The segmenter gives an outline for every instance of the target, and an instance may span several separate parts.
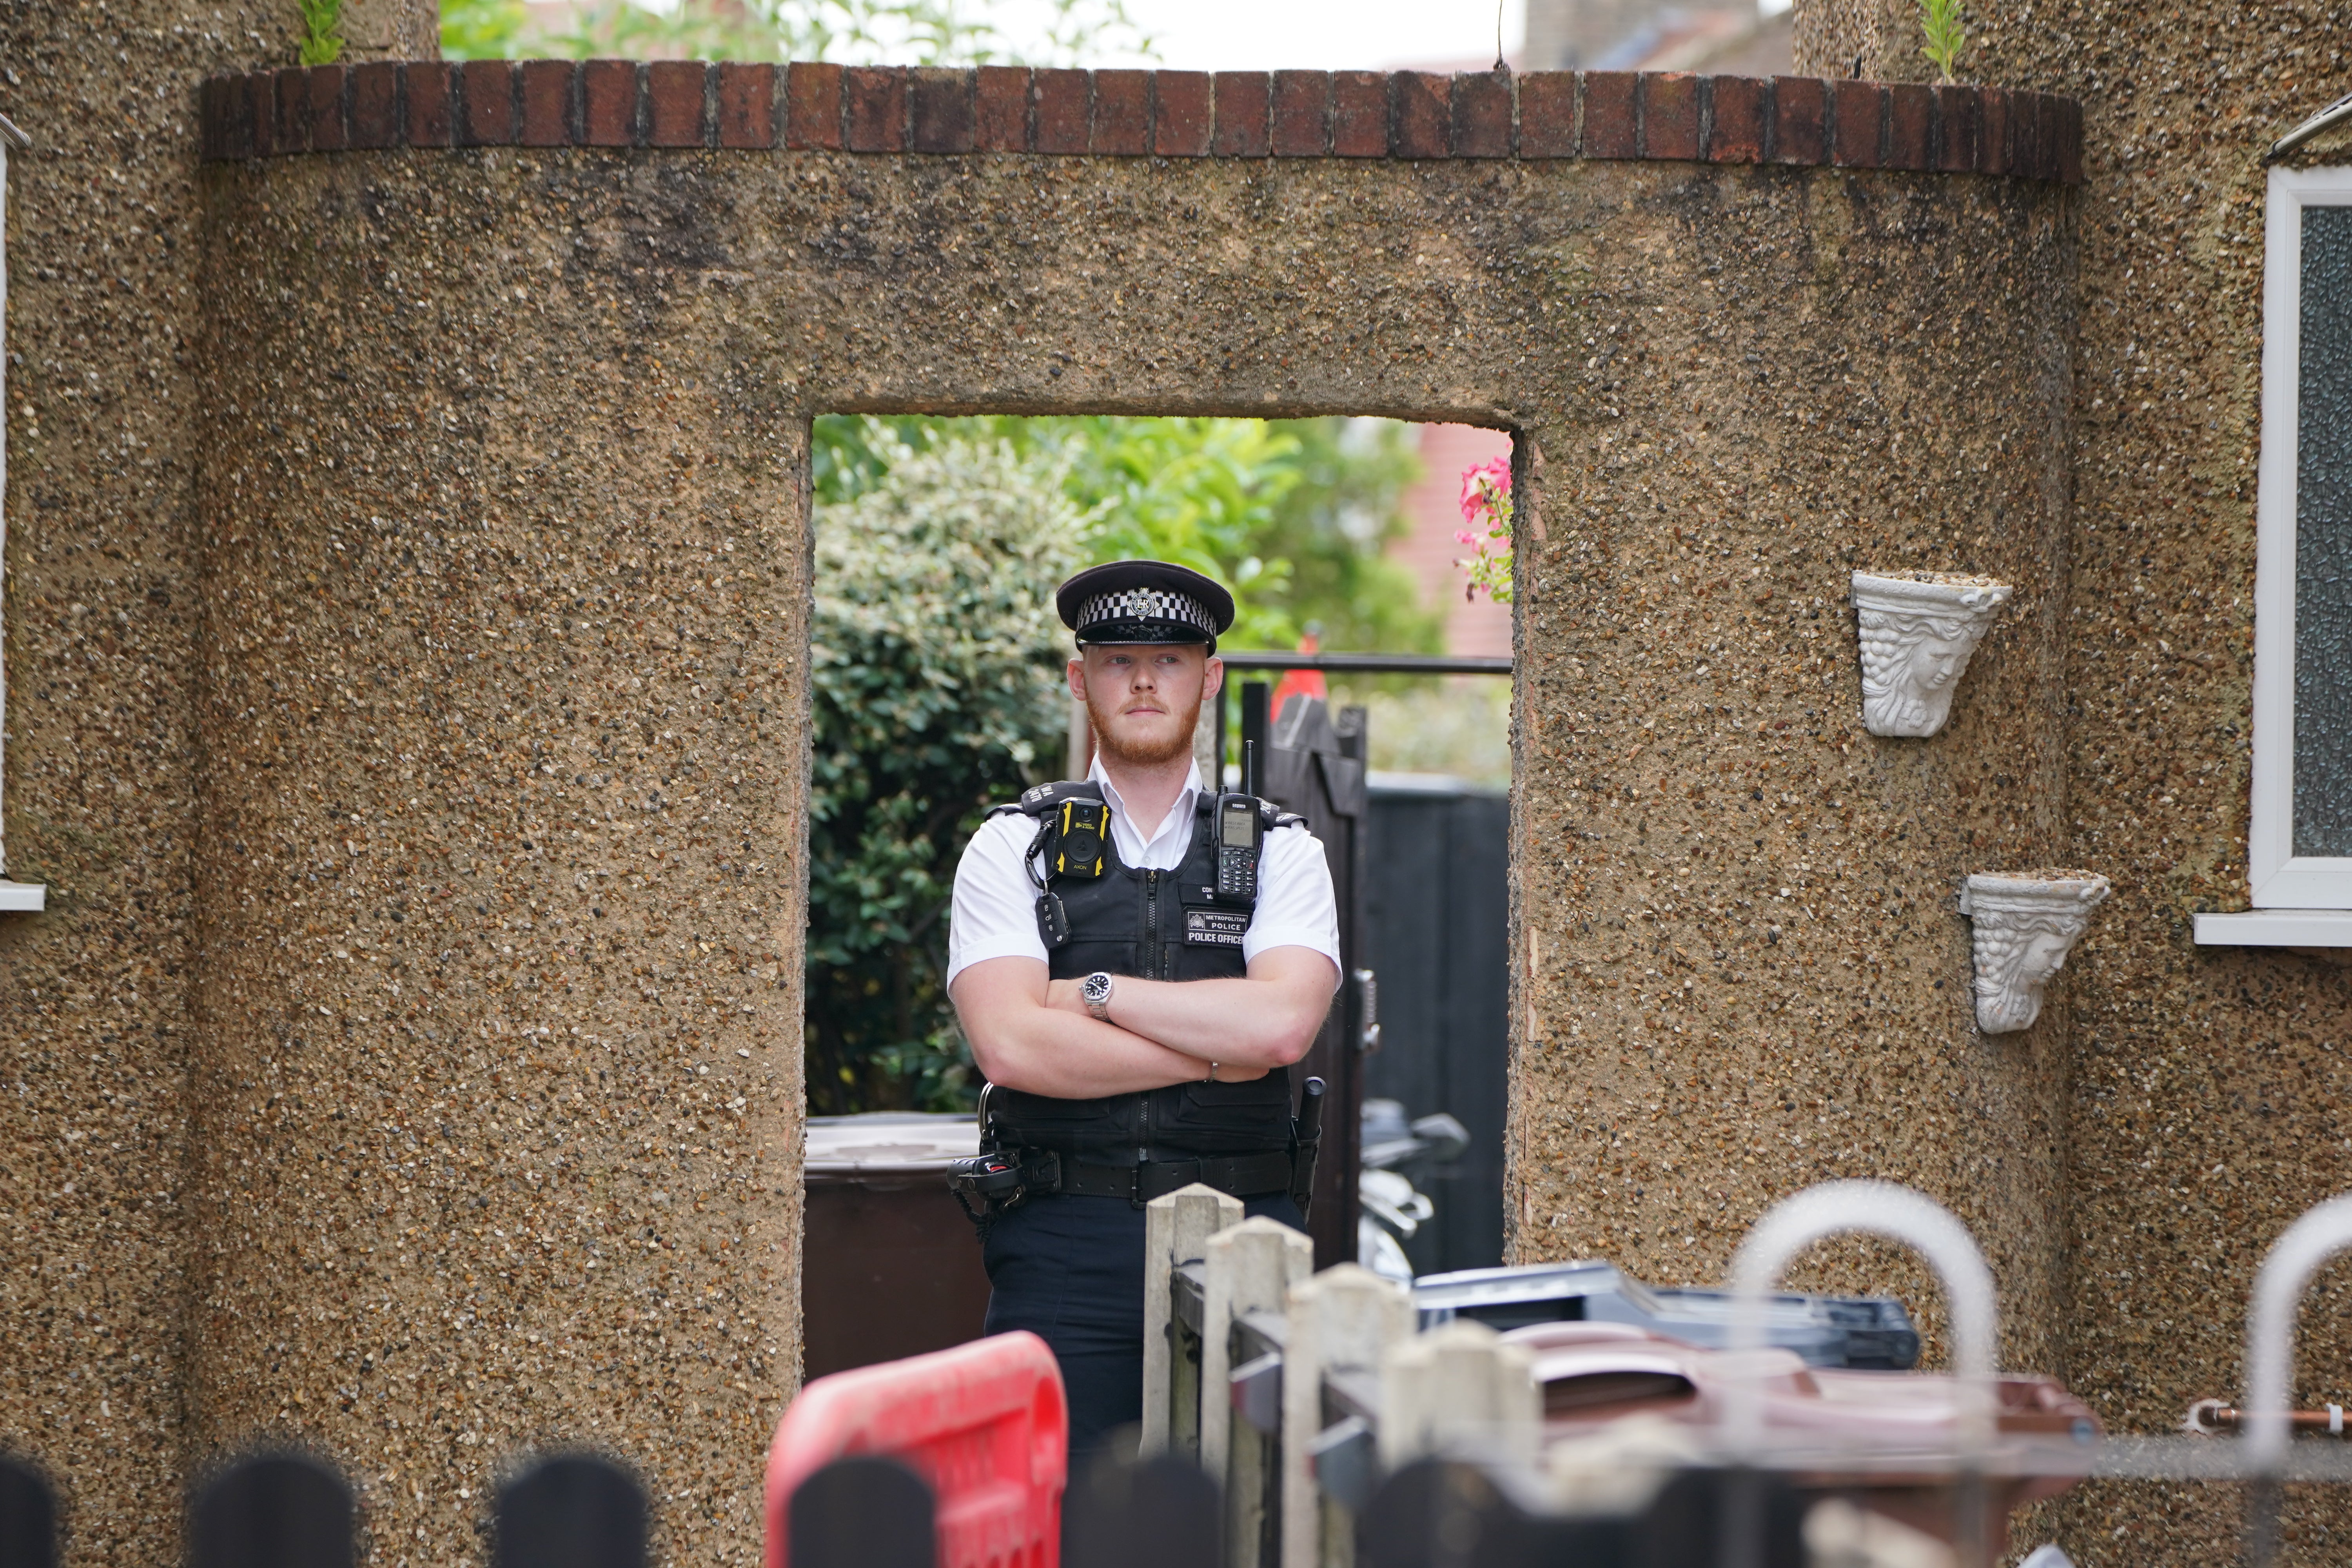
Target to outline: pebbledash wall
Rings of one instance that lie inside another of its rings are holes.
[[[2072,1215],[2068,1374],[2118,1426],[2161,1430],[2196,1398],[2237,1392],[2247,1285],[2264,1250],[2304,1206],[2352,1186],[2352,1154],[2339,1110],[2352,1095],[2352,978],[2344,952],[2195,946],[2193,915],[2246,909],[2256,458],[2260,447],[2265,154],[2274,140],[2352,87],[2352,48],[2340,6],[2304,0],[2208,7],[2177,26],[2109,0],[1987,6],[1973,25],[1978,73],[2079,96],[2085,119],[2073,457],[2073,578],[2066,641],[2066,860],[2108,872],[2116,889],[2069,963],[2073,1075],[2061,1151]],[[2078,1561],[2190,1563],[2227,1552],[2236,1512],[2229,1499],[2101,1487],[2073,1504],[2066,1542]],[[1886,0],[1800,5],[1796,47],[1801,68],[1923,76],[1903,6]],[[2319,1275],[2302,1321],[2297,1396],[2342,1403],[2341,1371],[2352,1354],[2347,1274],[2340,1263]],[[2339,1513],[2294,1527],[2308,1562],[2342,1561],[2350,1521]],[[2287,155],[2288,167],[2352,163],[2352,133],[2339,126]]]
[[[0,1005],[10,1016],[4,1212],[30,1268],[2,1283],[0,1442],[44,1456],[68,1488],[74,1562],[172,1559],[176,1486],[215,1455],[259,1441],[312,1445],[358,1479],[374,1563],[472,1561],[495,1464],[530,1444],[604,1444],[646,1472],[670,1562],[751,1560],[761,1440],[796,1381],[808,417],[834,409],[1394,414],[1518,431],[1520,519],[1512,1223],[1520,1258],[1604,1254],[1660,1280],[1719,1277],[1740,1229],[1771,1199],[1827,1174],[1888,1174],[1953,1204],[1993,1253],[2012,1363],[2066,1373],[2124,1426],[2165,1426],[2190,1394],[2233,1387],[2231,1332],[2252,1256],[2330,1172],[2281,1159],[2231,1176],[2243,1205],[2178,1215],[2115,1141],[2125,1121],[2158,1139],[2150,1073],[2173,1060],[2182,1122],[2204,1081],[2316,1121],[2336,971],[2189,950],[2152,785],[2203,766],[2244,700],[2241,619],[2191,620],[2207,727],[2172,735],[2130,710],[2109,632],[2112,574],[2086,608],[2077,541],[2111,457],[2079,343],[2105,341],[2084,205],[2125,203],[2139,165],[2084,146],[2075,100],[1986,89],[1655,76],[920,72],[551,62],[380,64],[208,79],[193,70],[290,52],[268,37],[187,57],[166,14],[141,15],[154,139],[132,145],[101,115],[89,16],[44,3],[17,21],[59,65],[20,115],[50,141],[19,166],[12,382],[10,869],[52,885],[53,913],[0,922]],[[1938,737],[1881,741],[1862,731],[1846,575],[1856,568],[1979,571],[2018,585]],[[2068,864],[2118,879],[2034,1029],[1988,1039],[1970,1026],[1968,931],[1952,900],[1967,872]],[[2112,1498],[2063,1521],[2077,1562],[2173,1560],[2213,1525],[2192,1503]],[[2174,530],[2165,593],[2252,571],[2249,526]],[[1857,1244],[1816,1254],[1811,1282],[1934,1291],[1908,1262]],[[2208,770],[2209,899],[2229,898],[2231,767]],[[2224,468],[2251,438],[2252,360],[2200,439]],[[2106,90],[1992,26],[2012,80]],[[2133,733],[2128,788],[2084,761],[2117,726]],[[2284,994],[2309,1047],[2246,1043]],[[2193,1017],[2133,994],[2154,975]]]
[[[805,421],[831,407],[1380,412],[1518,427],[1528,472],[1526,930],[1568,974],[1559,863],[1608,833],[1633,854],[1675,828],[1591,794],[1594,755],[1650,762],[1736,721],[1748,742],[1839,721],[1839,590],[1851,552],[2004,572],[2042,605],[1971,674],[2010,768],[2054,785],[2055,595],[2063,563],[2067,337],[2073,329],[2072,105],[2034,96],[1685,79],[952,73],[366,64],[208,85],[203,119],[131,144],[65,91],[15,107],[47,141],[18,165],[11,601],[11,869],[53,888],[52,913],[0,923],[0,991],[11,1016],[5,1213],[27,1269],[9,1272],[0,1440],[45,1458],[66,1485],[75,1562],[170,1560],[179,1482],[217,1454],[260,1441],[311,1444],[359,1479],[375,1562],[470,1560],[497,1460],[530,1444],[604,1443],[645,1468],[672,1561],[747,1561],[756,1549],[758,1453],[797,1374],[798,990],[804,786]],[[1523,1061],[1523,1253],[1613,1247],[1618,1206],[1545,1193],[1575,1127],[1538,1125],[1569,1084],[1564,1012]],[[1940,944],[1888,1011],[1890,1028],[1959,1030],[1958,940],[1920,916]],[[2030,823],[1982,854],[1934,817],[1911,827],[1922,909],[1945,868],[2048,858]],[[1738,632],[1705,671],[1641,626],[1685,589]],[[1646,893],[1602,876],[1576,893],[1579,921],[1642,920]],[[65,84],[81,12],[35,8]],[[195,96],[155,17],[153,79]],[[2039,1194],[2016,1216],[1975,1201],[2020,1237],[2048,1236]],[[1974,1125],[1904,1132],[1912,1143],[2022,1135]],[[116,170],[147,182],[129,206],[106,204]]]

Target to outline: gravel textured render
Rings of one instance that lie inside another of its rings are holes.
[[[198,839],[209,1057],[195,1074],[199,1445],[275,1429],[320,1443],[368,1472],[372,1529],[451,1540],[499,1455],[565,1434],[610,1443],[649,1473],[670,1552],[717,1561],[757,1541],[755,1455],[793,1375],[805,419],[819,409],[1367,412],[1520,426],[1538,542],[1524,555],[1520,911],[1532,952],[1514,1205],[1521,1256],[1606,1252],[1654,1279],[1717,1273],[1738,1221],[1815,1167],[1781,1152],[1790,1131],[1953,1197],[1998,1245],[2030,1363],[2049,1337],[2051,1038],[1992,1052],[1968,1036],[1967,941],[1948,895],[1968,868],[2049,860],[2058,829],[2054,593],[2062,559],[2071,242],[2065,187],[2030,181],[1665,164],[1175,161],[496,150],[302,157],[216,166],[207,184],[207,806]],[[1883,755],[1860,742],[1844,576],[1863,563],[1998,572],[2026,601],[1979,657],[1952,735]],[[1593,1152],[1664,1096],[1681,1163],[1706,1150],[1707,1247],[1689,1247],[1697,1185]],[[1694,854],[1713,889],[1674,891]]]
[[[2080,199],[2082,325],[2076,373],[2074,574],[2068,646],[2068,860],[2106,872],[2116,890],[2070,963],[2075,1069],[2066,1137],[2074,1315],[2066,1371],[2113,1425],[2147,1431],[2176,1426],[2194,1398],[2242,1394],[2241,1346],[2251,1279],[2266,1248],[2305,1207],[2352,1185],[2352,1149],[2341,1110],[2352,1092],[2352,976],[2344,953],[2194,946],[2192,915],[2245,909],[2266,148],[2352,85],[2352,45],[2342,8],[2311,0],[2202,9],[2159,26],[2141,9],[2101,0],[2061,0],[1987,17],[1971,69],[1990,79],[2083,98],[2087,180]],[[2066,1535],[2078,1564],[2183,1562],[2225,1553],[2238,1514],[2233,1499],[2108,1494],[2084,1500]],[[2346,1402],[2352,1277],[2337,1263],[2315,1279],[2303,1320],[2296,1394],[2306,1403]],[[2308,1502],[2289,1513],[2289,1546],[2302,1563],[2343,1561],[2352,1510]],[[2352,134],[2340,126],[2290,155],[2295,166],[2352,163]]]
[[[2113,1426],[2171,1426],[2189,1398],[2231,1392],[2245,1282],[2267,1241],[2305,1204],[2339,1184],[2344,973],[2322,959],[2195,948],[2189,917],[2242,900],[2263,146],[2334,90],[2319,7],[2265,7],[2221,22],[2063,4],[1985,18],[1978,71],[2083,103],[2085,184],[1858,168],[1666,161],[1763,99],[1595,76],[1577,101],[1575,146],[1637,160],[1528,156],[1490,86],[1335,80],[1318,144],[1276,80],[1261,149],[1171,79],[1053,81],[1028,120],[999,116],[1003,78],[978,79],[970,127],[938,79],[866,73],[810,135],[1006,137],[1035,153],[450,145],[198,162],[197,74],[292,58],[291,13],[84,10],[40,0],[3,25],[10,59],[37,61],[0,104],[43,143],[13,160],[8,847],[53,910],[0,919],[0,1441],[38,1456],[66,1482],[71,1562],[176,1557],[179,1482],[220,1453],[261,1440],[315,1447],[361,1486],[372,1562],[470,1561],[487,1487],[532,1445],[594,1443],[638,1466],[655,1497],[665,1560],[749,1563],[763,1440],[796,1381],[808,418],[825,410],[1379,413],[1518,431],[1521,500],[1511,1180],[1516,1257],[1605,1256],[1661,1282],[1722,1274],[1746,1225],[1774,1198],[1832,1175],[1907,1180],[1953,1205],[1984,1239],[2003,1288],[2005,1360],[2068,1378]],[[1925,741],[1864,731],[1847,581],[1853,570],[1985,573],[2014,585],[1944,729]],[[1988,1039],[1971,1023],[1967,922],[1954,906],[1969,872],[2081,865],[2115,892],[2028,1032]],[[2200,1498],[2109,1494],[2050,1510],[2070,1552],[2094,1563],[2189,1561],[2231,1510]],[[1833,84],[1817,163],[1932,147],[1927,98]],[[1797,1278],[1811,1288],[1895,1289],[1940,1322],[1926,1275],[1862,1242],[1811,1254]],[[695,84],[628,72],[621,141],[686,138]],[[1093,156],[1087,136],[1235,153],[1328,145],[1359,134],[1370,156]],[[1801,7],[1800,45],[1832,58],[1845,12]],[[1916,75],[1893,32],[1855,45],[1888,76]],[[2315,1312],[2305,1364],[2339,1365],[2346,1344]],[[396,100],[480,128],[490,100]],[[1462,156],[1381,157],[1368,125]]]
[[[131,0],[108,7],[39,3],[0,9],[0,109],[35,141],[7,156],[6,848],[11,877],[48,886],[47,914],[0,914],[0,1447],[37,1458],[60,1484],[75,1564],[178,1563],[184,1445],[189,1064],[205,1037],[190,992],[201,940],[195,913],[201,533],[194,498],[200,222],[196,79],[269,54],[292,58],[294,6],[227,0],[198,6]]]

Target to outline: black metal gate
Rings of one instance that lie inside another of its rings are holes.
[[[1304,818],[1324,846],[1333,877],[1344,981],[1324,1028],[1293,1078],[1322,1077],[1327,1085],[1321,1150],[1308,1227],[1318,1268],[1356,1258],[1364,1007],[1362,914],[1366,843],[1366,713],[1360,706],[1344,709],[1335,717],[1323,700],[1294,695],[1268,731],[1266,721],[1267,687],[1253,681],[1242,689],[1242,740],[1261,760],[1260,794]]]
[[[1445,1167],[1412,1173],[1416,1185],[1433,1201],[1436,1212],[1404,1246],[1417,1275],[1496,1266],[1502,1264],[1504,1144],[1507,1085],[1508,795],[1505,790],[1474,787],[1452,779],[1389,774],[1369,788],[1363,939],[1364,962],[1378,974],[1381,1049],[1364,1059],[1365,1094],[1400,1101],[1410,1118],[1445,1111],[1459,1120],[1471,1136],[1466,1152]]]

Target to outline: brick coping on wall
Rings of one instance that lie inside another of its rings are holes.
[[[210,79],[203,85],[203,154],[214,161],[344,150],[491,146],[825,150],[887,153],[1019,153],[1097,156],[1669,160],[1974,173],[2079,183],[2082,115],[2076,100],[1995,88],[1643,72],[1233,72],[863,67],[608,60],[502,60],[332,65]]]

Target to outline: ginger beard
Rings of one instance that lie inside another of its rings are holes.
[[[1111,645],[1088,647],[1068,666],[1073,689],[1085,701],[1097,750],[1108,763],[1133,768],[1156,768],[1191,752],[1202,705],[1221,686],[1222,664],[1210,658],[1202,645]]]

